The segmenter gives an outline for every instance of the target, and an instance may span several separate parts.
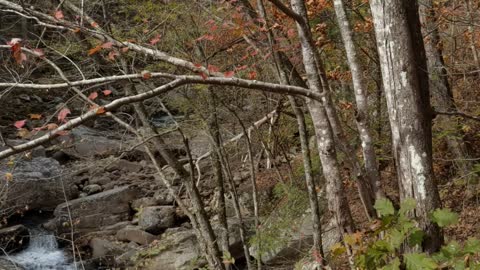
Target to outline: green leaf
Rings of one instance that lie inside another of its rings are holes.
[[[464,252],[467,253],[471,254],[480,253],[480,240],[479,240],[475,238],[469,238],[465,244]]]
[[[412,210],[415,209],[416,205],[416,201],[412,198],[407,198],[401,202],[400,207],[399,213],[402,215],[406,214],[407,212]]]
[[[381,268],[381,270],[399,270],[400,268],[400,262],[399,258],[396,258],[394,259],[388,264]]]
[[[380,216],[384,216],[393,215],[395,212],[393,205],[391,201],[385,198],[381,198],[377,200],[374,206],[374,207],[377,211],[377,212]]]
[[[452,225],[458,222],[458,214],[453,212],[448,209],[438,209],[433,212],[433,221],[438,224],[438,226],[442,227],[442,228],[447,226]]]
[[[453,258],[459,254],[460,249],[460,245],[455,241],[451,241],[446,245],[442,247],[441,252],[448,258]]]
[[[391,251],[393,251],[396,249],[400,248],[406,237],[406,235],[402,232],[396,229],[393,229],[389,234],[389,242],[391,245]]]
[[[433,270],[437,268],[438,266],[433,259],[429,257],[424,253],[412,253],[408,254],[404,254],[404,260],[406,265],[406,269],[409,270]]]
[[[410,235],[408,240],[410,245],[412,246],[419,245],[423,242],[423,238],[425,234],[422,230],[418,229],[415,229]]]

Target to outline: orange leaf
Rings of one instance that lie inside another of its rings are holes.
[[[97,46],[93,48],[88,51],[88,56],[90,56],[98,52],[102,49],[101,45],[97,45]]]
[[[108,90],[104,90],[102,91],[105,96],[107,96],[111,94],[112,92],[113,91],[106,89]]]
[[[92,27],[97,28],[99,26],[97,22],[93,21],[91,24]]]
[[[67,108],[63,108],[58,114],[58,118],[59,122],[66,122],[66,118],[68,114],[71,114],[71,111]]]
[[[146,70],[145,70],[141,72],[141,74],[144,80],[145,79],[149,79],[151,78],[151,74],[150,71]]]
[[[96,112],[97,115],[105,114],[106,112],[106,111],[105,107],[99,107]]]
[[[17,129],[21,129],[26,123],[26,120],[19,120],[21,121],[16,121],[14,124],[14,125]]]
[[[29,114],[30,119],[34,120],[38,120],[42,118],[42,115],[40,114]]]
[[[124,53],[128,52],[129,48],[127,47],[123,47],[122,49],[121,47],[121,51]]]
[[[74,33],[78,33],[82,30],[80,28],[76,28],[71,31]]]
[[[24,128],[20,128],[22,129],[19,129],[16,135],[21,138],[26,138],[30,136],[31,134],[31,133],[28,129]]]
[[[56,10],[58,11],[55,11],[54,17],[58,20],[62,20],[64,17],[64,15],[62,11],[60,10]]]
[[[105,42],[107,43],[103,43],[101,46],[102,48],[107,49],[111,49],[113,47],[113,43],[111,42]]]
[[[88,99],[93,100],[94,100],[98,97],[98,93],[96,92],[92,92],[88,97]]]
[[[252,80],[256,79],[257,74],[256,71],[251,71],[248,73],[248,77],[251,81]]]
[[[234,76],[235,72],[233,71],[226,71],[225,73],[224,71],[224,76],[228,78],[230,78]]]
[[[58,125],[54,123],[50,123],[46,125],[47,130],[53,130],[59,127],[58,126]]]

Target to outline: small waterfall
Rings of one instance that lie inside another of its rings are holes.
[[[45,230],[37,228],[29,229],[30,233],[30,242],[28,248],[7,258],[27,270],[71,270],[76,269],[68,262],[68,258],[63,250],[59,249],[57,241],[53,234]]]

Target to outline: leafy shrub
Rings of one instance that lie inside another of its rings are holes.
[[[394,208],[392,202],[387,199],[381,199],[376,202],[375,207],[380,217],[372,230],[368,233],[359,232],[345,236],[344,241],[351,247],[355,266],[359,269],[378,269],[391,270],[402,269],[411,270],[458,269],[480,269],[480,264],[478,257],[480,250],[480,241],[472,238],[462,244],[455,241],[450,241],[441,248],[439,252],[432,254],[428,254],[420,252],[412,252],[404,253],[405,247],[411,247],[407,250],[418,250],[423,240],[424,234],[415,220],[409,217],[408,212],[413,211],[417,203],[412,199],[407,199],[402,202],[399,211]],[[432,221],[442,228],[455,224],[458,220],[458,215],[447,209],[437,209],[431,215]],[[338,256],[346,251],[342,245],[337,244],[332,247],[332,256]]]

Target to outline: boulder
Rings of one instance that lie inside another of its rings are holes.
[[[139,210],[146,207],[153,206],[157,205],[157,201],[155,198],[151,197],[143,197],[132,202],[131,206],[132,208],[133,209],[138,211]]]
[[[167,189],[162,189],[155,192],[154,197],[157,202],[158,205],[172,205],[174,202],[174,198]]]
[[[54,222],[58,233],[61,233],[70,231],[69,220],[69,211],[74,224],[76,232],[81,233],[96,231],[100,228],[128,220],[130,216],[130,202],[136,199],[140,193],[136,186],[124,186],[74,200],[58,205],[54,212],[55,217]]]
[[[81,159],[84,158],[90,158],[96,156],[104,157],[117,154],[118,152],[122,150],[122,140],[111,139],[103,133],[94,129],[89,128],[85,126],[80,126],[75,128],[67,135],[58,137],[55,141],[60,149],[66,154],[73,158]]]
[[[62,177],[62,170],[60,164],[54,159],[43,157],[35,157],[30,160],[22,159],[18,159],[9,164],[7,160],[0,162],[0,175],[4,175],[7,173],[12,173],[12,181],[0,181],[0,190],[7,190],[5,185],[9,185],[5,204],[11,212],[24,209],[30,209],[47,211],[51,211],[59,204],[65,201],[65,196],[69,199],[76,197],[78,195],[78,191],[70,178]],[[6,209],[1,204],[0,209]],[[12,172],[12,165],[16,167]],[[2,215],[3,210],[0,210],[0,215]]]
[[[157,239],[158,238],[149,233],[142,230],[138,227],[130,227],[130,226],[118,231],[116,235],[116,239],[120,241],[124,241],[127,242],[131,241],[141,245],[147,245]]]
[[[83,190],[88,195],[90,195],[98,193],[102,191],[102,187],[99,185],[95,184],[91,184],[84,187]]]
[[[99,261],[104,264],[109,265],[114,264],[115,260],[115,256],[123,254],[127,249],[120,244],[105,239],[99,238],[92,238],[89,243],[89,245],[92,251],[92,259]]]
[[[139,214],[139,226],[144,230],[150,233],[155,234],[159,234],[164,230],[168,228],[173,226],[175,222],[175,207],[171,206],[153,206],[147,207],[142,209]]]
[[[140,172],[143,168],[143,165],[137,162],[133,162],[122,159],[117,159],[109,165],[109,166],[105,169],[110,172],[117,170],[129,173],[136,173]]]
[[[181,230],[173,232],[166,232],[162,237],[155,245],[137,253],[137,255],[152,253],[156,253],[157,255],[145,260],[145,270],[155,270],[159,269],[166,270],[179,270],[196,269],[196,266],[201,266],[205,265],[205,261],[202,260],[202,254],[197,242],[197,240],[193,230]]]
[[[30,237],[28,229],[22,225],[17,225],[1,229],[0,230],[0,248],[6,252],[9,253],[13,252],[17,252],[24,249],[28,246]]]

